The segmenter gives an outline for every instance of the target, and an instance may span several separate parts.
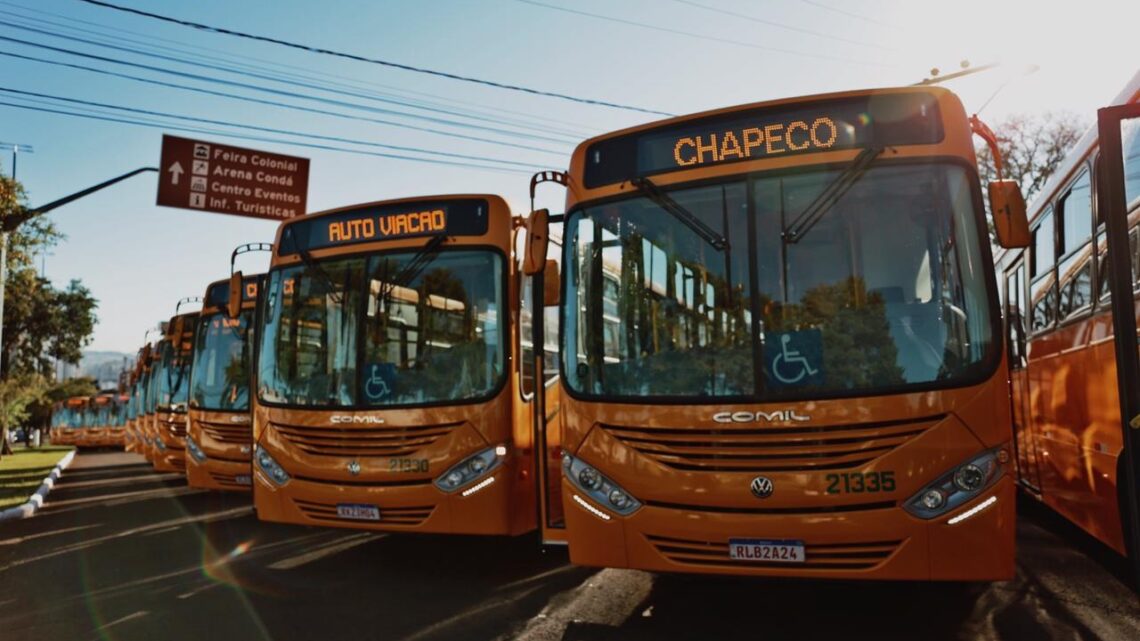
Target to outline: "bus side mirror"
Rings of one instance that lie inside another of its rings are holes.
[[[558,263],[554,260],[546,260],[543,272],[543,306],[557,306],[560,302],[560,277]]]
[[[243,297],[243,276],[241,271],[237,271],[231,274],[226,308],[226,313],[229,318],[236,318],[240,315]]]
[[[546,208],[532,211],[526,222],[526,239],[524,251],[523,272],[529,276],[533,276],[541,272],[545,268],[548,243],[549,221],[549,212]]]
[[[1026,204],[1018,184],[1013,180],[1006,180],[991,181],[988,186],[991,209],[994,221],[994,225],[999,245],[1004,248],[1021,248],[1030,246],[1031,239]]]

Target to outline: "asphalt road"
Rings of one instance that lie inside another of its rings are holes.
[[[81,453],[35,518],[0,524],[0,639],[7,641],[186,639],[205,641],[270,639],[457,639],[625,640],[834,639],[1140,640],[1140,599],[1126,586],[1124,563],[1043,509],[1026,506],[1019,525],[1019,573],[1014,582],[978,585],[741,580],[570,567],[561,549],[543,551],[532,536],[514,539],[389,535],[257,523],[245,497],[189,490],[177,476],[154,474],[140,457],[119,453]]]

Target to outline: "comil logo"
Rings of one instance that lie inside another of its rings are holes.
[[[252,421],[248,415],[234,415],[229,418],[231,423],[249,423]]]
[[[748,411],[728,412],[721,412],[713,415],[713,420],[720,423],[785,422],[803,422],[811,420],[810,416],[803,415],[794,410],[780,410],[772,412],[752,412]]]
[[[383,418],[372,416],[335,415],[330,417],[331,424],[384,424],[385,422]]]

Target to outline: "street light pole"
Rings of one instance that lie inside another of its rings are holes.
[[[2,319],[4,294],[4,282],[7,276],[7,269],[6,265],[8,234],[26,221],[110,186],[141,173],[158,171],[157,167],[142,167],[38,207],[29,209],[20,207],[19,211],[0,221],[0,233],[3,237],[0,249],[3,259],[3,263],[0,267],[0,319]],[[0,322],[0,354],[3,346],[2,322]]]
[[[5,293],[8,270],[7,265],[9,237],[9,233],[6,228],[0,231],[0,359],[2,359],[3,349],[3,322]],[[16,178],[18,152],[34,153],[33,146],[14,143],[0,143],[0,148],[12,147],[12,163],[11,176],[14,184]]]

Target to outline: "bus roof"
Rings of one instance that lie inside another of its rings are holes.
[[[1081,168],[1085,160],[1099,148],[1097,126],[1095,121],[1084,133],[1056,169],[1036,196],[1029,209],[1031,221],[1036,220],[1051,202],[1057,190],[1067,182],[1075,172]],[[1138,70],[1125,86],[1107,106],[1122,105],[1140,101],[1140,70]]]

